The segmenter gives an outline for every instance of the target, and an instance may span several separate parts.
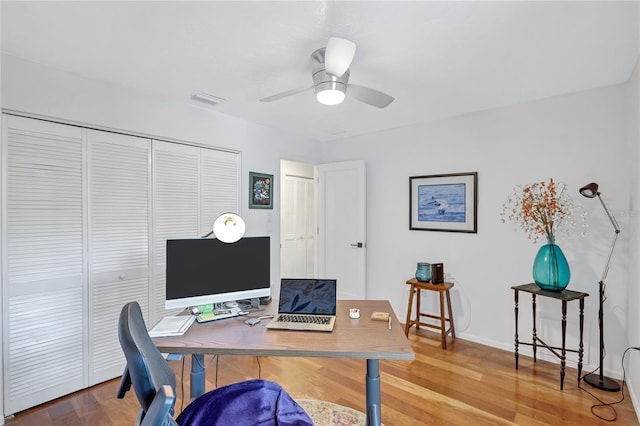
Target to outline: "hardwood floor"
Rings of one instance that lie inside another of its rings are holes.
[[[576,369],[568,368],[563,392],[559,388],[559,365],[520,356],[520,370],[515,370],[513,353],[458,339],[450,343],[446,352],[439,348],[439,336],[428,331],[413,329],[409,337],[416,354],[415,361],[381,361],[382,420],[387,426],[432,425],[592,425],[610,424],[591,414],[591,407],[598,401],[578,387]],[[219,359],[217,380],[215,358],[207,356],[205,361],[210,363],[207,373],[208,389],[234,382],[260,376],[280,383],[295,398],[318,399],[365,411],[364,380],[366,366],[364,360],[261,357],[258,362],[255,357],[223,356]],[[46,425],[133,425],[139,405],[132,389],[122,401],[115,397],[118,380],[112,380],[18,414],[14,418],[5,420],[7,426]],[[639,425],[638,420],[625,387],[625,400],[614,407],[615,413],[607,408],[596,409],[597,414],[610,419],[616,414],[618,425]],[[584,384],[585,389],[607,402],[619,400],[621,394],[599,391]],[[177,392],[179,399],[182,394],[180,383],[182,362],[172,362],[179,381]],[[184,363],[185,388],[188,393],[189,360],[187,356]],[[180,398],[176,404],[176,412],[180,412],[181,402]]]

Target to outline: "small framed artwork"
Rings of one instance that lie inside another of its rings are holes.
[[[273,209],[273,175],[253,172],[250,172],[249,177],[249,209]]]
[[[419,230],[457,232],[477,233],[477,172],[466,173],[431,175],[410,177],[410,196],[409,200],[410,218],[410,230]]]

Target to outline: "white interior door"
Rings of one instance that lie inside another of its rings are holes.
[[[282,160],[281,167],[281,278],[313,278],[317,276],[317,215],[315,167],[313,165]]]
[[[363,160],[353,161],[320,165],[318,169],[319,181],[319,278],[337,278],[338,299],[366,299],[366,229],[365,164]]]

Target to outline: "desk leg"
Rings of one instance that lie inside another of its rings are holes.
[[[584,297],[579,300],[579,339],[578,362],[578,383],[581,379],[582,366],[583,360],[583,350],[584,352],[583,343],[583,339],[584,317]]]
[[[205,393],[205,377],[204,358],[204,354],[192,354],[192,361],[190,379],[190,400],[192,401]]]
[[[532,343],[533,357],[535,363],[537,360],[536,354],[537,352],[537,341],[536,318],[536,295],[532,293],[532,308],[533,318]]]
[[[515,297],[515,368],[518,369],[518,362],[519,358],[518,347],[519,345],[518,326],[519,300],[519,291],[516,289],[514,289]]]
[[[366,391],[366,401],[367,407],[366,411],[367,415],[367,424],[370,426],[381,426],[381,399],[380,386],[379,363],[379,359],[367,359]]]
[[[563,299],[562,304],[562,336],[561,359],[561,376],[560,389],[563,390],[563,385],[565,376],[566,358],[566,348],[565,350],[566,342],[566,323],[567,305],[567,301]]]

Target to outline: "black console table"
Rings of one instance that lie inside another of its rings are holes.
[[[538,344],[544,347],[560,359],[561,366],[560,379],[560,388],[562,391],[565,376],[566,356],[566,352],[574,352],[578,353],[578,381],[580,381],[582,368],[583,354],[584,300],[589,295],[586,293],[568,290],[564,290],[560,292],[554,292],[542,290],[534,283],[510,287],[514,290],[515,296],[515,365],[518,370],[518,348],[519,344],[528,345],[533,347],[533,358],[536,363],[536,352]],[[562,302],[562,346],[558,347],[550,346],[537,336],[536,325],[536,296],[541,296],[559,300]],[[532,296],[533,327],[532,342],[520,342],[518,332],[519,291],[529,292]],[[566,341],[566,325],[567,303],[574,300],[579,300],[579,345],[578,349],[568,349],[565,347]]]

